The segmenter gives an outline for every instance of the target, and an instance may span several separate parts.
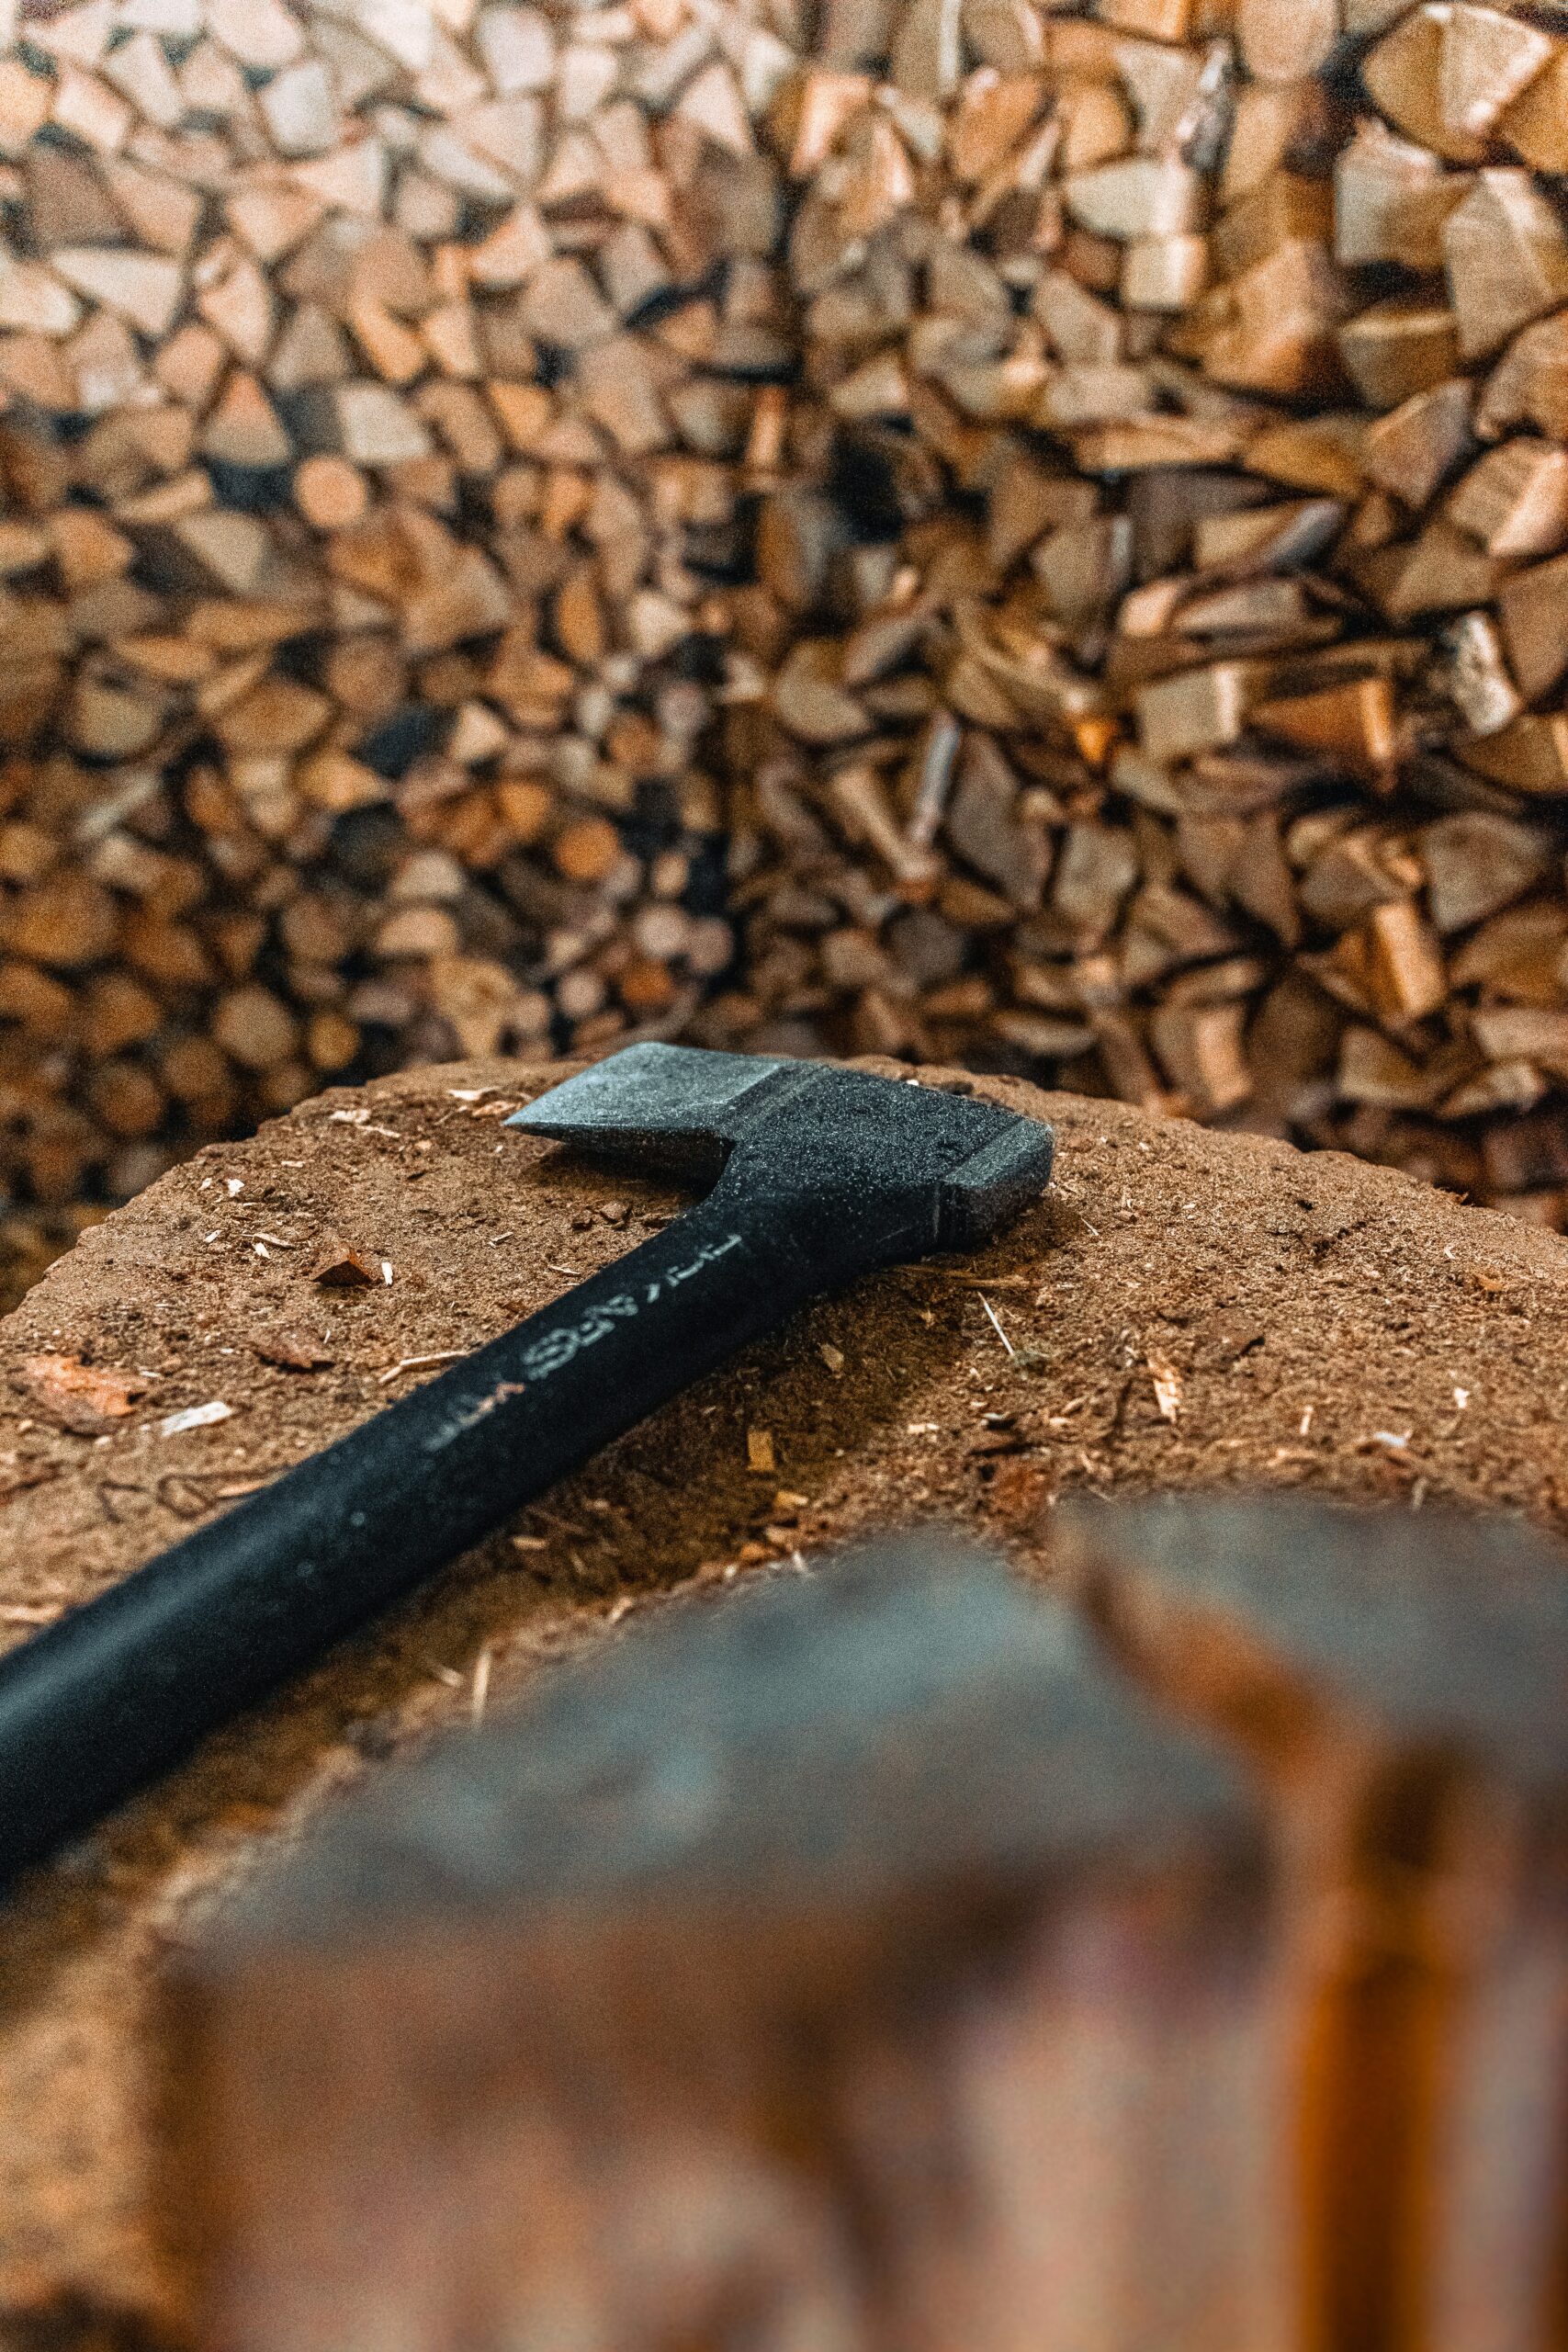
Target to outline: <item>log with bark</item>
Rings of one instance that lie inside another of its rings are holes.
[[[1276,1500],[1135,1503],[1073,1513],[1062,1562],[1095,1617],[1147,1690],[1231,1741],[1269,1790],[1285,1870],[1278,1963],[1298,2009],[1295,2158],[1305,2342],[1551,2345],[1559,2337],[1567,1951],[1562,1894],[1568,1758],[1557,1690],[1568,1653],[1568,1587],[1560,1553],[1505,1521],[1364,1516]]]

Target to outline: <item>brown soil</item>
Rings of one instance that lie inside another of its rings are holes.
[[[170,2339],[178,2318],[144,2228],[144,2046],[148,1986],[160,1945],[265,1846],[379,1758],[471,1709],[482,1658],[492,1705],[548,1657],[674,1586],[916,1515],[956,1517],[1044,1564],[1051,1500],[1067,1488],[1245,1483],[1332,1489],[1412,1508],[1440,1499],[1498,1503],[1554,1523],[1568,1506],[1568,1241],[1348,1159],[1148,1118],[1132,1109],[986,1079],[975,1088],[1057,1123],[1059,1182],[1049,1197],[982,1256],[884,1275],[814,1312],[640,1429],[403,1610],[23,1889],[0,1914],[0,2348],[79,2352]],[[434,1367],[386,1374],[407,1360],[474,1345],[613,1257],[679,1203],[666,1187],[604,1175],[500,1129],[502,1113],[549,1082],[544,1069],[493,1062],[418,1071],[318,1099],[245,1142],[211,1148],[80,1240],[0,1329],[0,1639],[23,1640],[40,1612],[90,1595],[240,1492],[348,1428]],[[81,1407],[26,1363],[63,1355],[148,1385],[98,1437],[58,1425]],[[310,1279],[332,1244],[390,1261],[391,1283],[329,1291]],[[228,1419],[165,1436],[167,1416],[217,1400]],[[776,1474],[748,1469],[750,1431],[772,1434]],[[289,1351],[332,1361],[304,1372],[266,1360]]]

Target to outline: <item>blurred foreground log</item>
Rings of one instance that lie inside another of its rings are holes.
[[[1075,1510],[1056,1554],[1079,1619],[963,1555],[904,1543],[811,1577],[672,1610],[657,1629],[558,1679],[509,1724],[453,1745],[351,1804],[178,1963],[167,2005],[169,2197],[209,2352],[335,2352],[355,2339],[428,2349],[486,2341],[977,2352],[1235,2345],[1332,2352],[1404,2343],[1447,2352],[1554,2352],[1560,2312],[1568,1976],[1563,1883],[1568,1579],[1554,1551],[1515,1528],[1288,1506],[1175,1502]]]
[[[1281,2063],[1262,1969],[1266,1873],[1259,1823],[1235,1771],[1201,1742],[1168,1726],[1094,1663],[1072,1623],[958,1555],[916,1546],[679,1613],[557,1685],[508,1725],[454,1746],[343,1817],[182,1973],[173,1999],[171,2099],[179,2152],[169,2203],[186,2221],[205,2344],[230,2352],[340,2352],[349,2344],[645,2346],[927,2347],[1283,2342],[1285,2275],[1270,2141]]]

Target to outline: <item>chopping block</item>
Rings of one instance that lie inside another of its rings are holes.
[[[1028,1572],[1050,1575],[1052,1497],[1234,1482],[1422,1506],[1490,1501],[1555,1525],[1568,1498],[1568,1439],[1557,1368],[1568,1354],[1568,1245],[1380,1169],[1000,1080],[932,1069],[919,1082],[975,1091],[1057,1130],[1059,1182],[1007,1235],[961,1259],[876,1275],[742,1353],[304,1679],[206,1744],[195,1760],[15,1891],[0,1911],[0,2339],[54,2352],[163,2352],[186,2341],[181,2284],[159,2248],[150,2124],[152,1998],[168,1942],[304,1823],[445,1726],[466,1724],[525,1692],[553,1659],[611,1641],[675,1588],[719,1586],[889,1525],[941,1517],[1001,1544]],[[211,1147],[105,1221],[0,1326],[0,1643],[19,1642],[528,1313],[550,1305],[682,1210],[690,1196],[676,1182],[602,1170],[501,1129],[565,1071],[497,1060],[423,1070],[323,1095],[244,1141]]]

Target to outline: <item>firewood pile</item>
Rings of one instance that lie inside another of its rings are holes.
[[[712,575],[729,565],[748,447],[767,433],[792,353],[778,246],[784,175],[750,128],[796,63],[793,50],[736,9],[557,10],[382,0],[289,11],[277,0],[94,0],[21,21],[0,71],[8,253],[0,284],[6,646],[0,732],[20,750],[5,771],[6,1174],[47,1200],[96,1177],[127,1191],[192,1138],[288,1105],[338,1072],[565,1036],[580,1046],[687,1015],[734,950],[722,910],[721,796],[698,756],[725,662]]]
[[[594,7],[452,0],[25,0],[0,63],[0,566],[4,599],[0,1182],[42,1203],[129,1191],[196,1141],[287,1105],[331,1078],[499,1046],[591,1048],[633,1034],[955,1058],[1354,1149],[1559,1225],[1568,1221],[1568,906],[1561,872],[1568,786],[1568,243],[1554,178],[1568,168],[1568,7],[1513,14],[1470,0],[634,0]]]

